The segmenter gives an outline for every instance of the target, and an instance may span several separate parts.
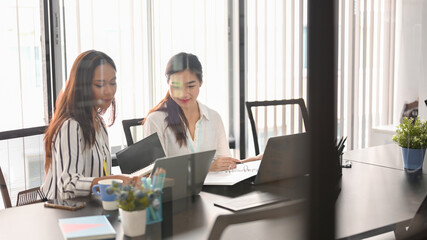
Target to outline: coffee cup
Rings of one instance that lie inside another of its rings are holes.
[[[116,200],[115,202],[116,196],[113,192],[113,194],[108,194],[106,190],[109,186],[112,186],[113,182],[118,182],[116,183],[122,184],[123,181],[119,179],[104,179],[106,180],[102,180],[98,181],[98,184],[94,185],[92,189],[93,194],[96,195],[101,196],[102,202],[102,203],[104,210],[117,210],[118,208],[118,203]]]

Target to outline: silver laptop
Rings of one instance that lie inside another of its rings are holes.
[[[296,134],[273,137],[269,138],[254,182],[256,184],[266,183],[279,180],[301,176],[309,173],[309,146],[308,148],[309,140],[308,133],[300,133]]]
[[[215,155],[216,150],[209,150],[190,154],[177,156],[160,158],[155,161],[152,173],[155,173],[158,168],[166,169],[166,178],[170,178],[174,180],[174,183],[172,189],[172,196],[173,200],[199,194],[201,190],[211,164]]]

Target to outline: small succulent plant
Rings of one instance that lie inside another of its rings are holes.
[[[144,188],[142,185],[140,186],[122,185],[117,182],[113,182],[112,186],[108,187],[106,190],[108,194],[116,194],[116,200],[119,204],[119,208],[120,208],[126,211],[132,211],[143,210],[152,205],[155,208],[159,207],[160,203],[158,198],[162,193],[161,189],[156,189],[152,190],[148,188]]]
[[[404,117],[402,121],[398,126],[395,134],[392,139],[395,142],[401,147],[404,148],[418,149],[427,148],[427,121],[421,121],[418,116],[416,119]]]

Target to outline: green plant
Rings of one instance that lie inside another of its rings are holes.
[[[116,182],[113,182],[112,186],[108,187],[106,190],[108,194],[116,194],[116,200],[119,204],[119,208],[120,208],[126,211],[132,211],[143,210],[152,205],[155,207],[159,207],[156,205],[160,205],[160,202],[158,198],[161,194],[161,189],[156,189],[152,190],[148,188],[144,188],[142,185],[140,186],[122,185]]]
[[[418,116],[416,119],[404,117],[402,121],[398,126],[395,134],[392,138],[393,141],[397,143],[400,147],[404,148],[408,148],[417,149],[427,148],[427,121],[421,121]]]

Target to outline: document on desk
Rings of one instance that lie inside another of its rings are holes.
[[[232,185],[256,175],[260,166],[261,160],[256,161],[248,162],[247,163],[237,164],[236,168],[231,170],[216,172],[209,172],[204,182],[204,185]]]

